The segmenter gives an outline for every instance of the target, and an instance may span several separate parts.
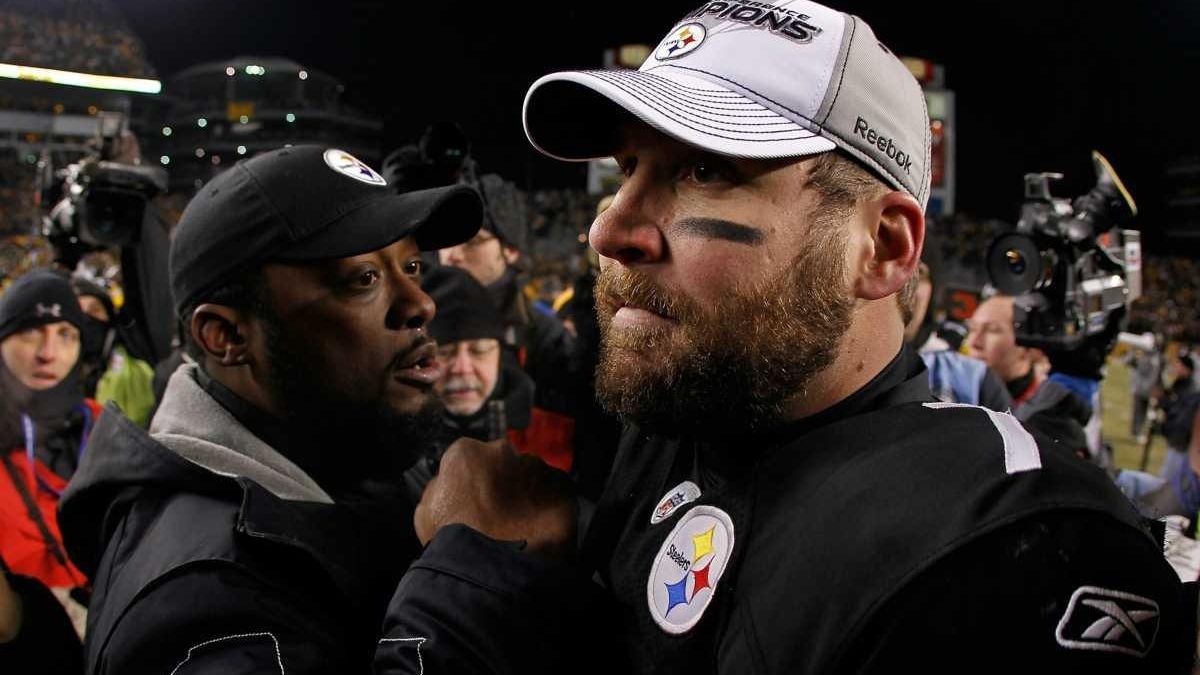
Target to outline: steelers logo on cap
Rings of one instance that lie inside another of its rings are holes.
[[[336,172],[368,184],[379,186],[386,186],[386,180],[366,164],[349,153],[338,149],[327,149],[323,155],[325,163]]]
[[[683,517],[667,537],[651,567],[647,587],[647,598],[652,619],[668,634],[682,634],[694,627],[700,620],[713,598],[718,584],[731,557],[734,545],[734,527],[729,515],[721,509],[703,504],[693,508]]]
[[[690,23],[680,27],[664,39],[655,52],[655,58],[660,61],[675,59],[685,55],[697,49],[704,41],[706,34],[706,27],[699,23]]]

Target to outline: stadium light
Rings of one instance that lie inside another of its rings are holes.
[[[300,80],[305,80],[308,78],[308,72],[305,70],[300,70],[298,74]]]
[[[198,127],[203,128],[207,127],[207,120],[202,117],[197,119],[197,123]]]
[[[173,132],[172,128],[169,126],[164,126],[162,129],[162,135],[165,136],[171,136]]]
[[[243,145],[239,145],[236,150],[238,155],[245,155],[247,152],[247,148]]]
[[[202,148],[197,148],[195,151],[195,156],[198,158],[203,158],[205,155],[205,150]]]
[[[170,157],[166,155],[161,155],[160,160],[161,164],[165,165],[169,165],[170,163]]]
[[[225,70],[226,74],[231,77],[235,75],[236,74],[236,70],[232,66],[228,66]]]
[[[285,117],[285,118],[287,122],[292,123],[296,121],[296,115],[293,113],[287,113]]]
[[[161,93],[162,85],[158,80],[92,74],[4,63],[0,63],[0,77],[11,79],[40,81],[55,84],[110,90],[127,91],[139,93],[156,94]]]
[[[246,115],[241,115],[239,118],[239,122],[244,125],[249,123],[249,117]]]
[[[256,75],[258,76],[265,75],[266,70],[263,66],[259,65],[247,65],[245,68],[245,73],[249,75]]]

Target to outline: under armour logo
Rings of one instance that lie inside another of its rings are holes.
[[[1056,630],[1056,641],[1064,648],[1121,653],[1141,658],[1147,655],[1153,646],[1158,631],[1160,612],[1158,604],[1153,600],[1132,594],[1095,587],[1085,586],[1076,590],[1071,598],[1067,609]]]
[[[36,306],[37,317],[52,316],[60,319],[62,315],[62,309],[60,304],[55,304],[48,306],[38,303]]]

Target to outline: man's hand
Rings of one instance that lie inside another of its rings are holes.
[[[417,535],[422,544],[427,544],[441,527],[457,523],[466,525],[493,539],[508,541],[524,540],[530,552],[549,557],[568,558],[575,545],[577,510],[571,481],[563,472],[550,468],[535,456],[518,454],[504,441],[486,443],[464,438],[451,445],[442,456],[438,473],[428,485],[414,514],[414,523]]]
[[[22,604],[20,598],[10,585],[5,574],[0,571],[0,644],[5,644],[15,639],[20,630],[22,621]]]

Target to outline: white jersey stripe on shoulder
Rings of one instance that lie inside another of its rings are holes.
[[[1029,433],[1013,415],[994,411],[984,407],[957,403],[939,402],[926,402],[924,406],[931,409],[960,408],[971,408],[980,410],[987,415],[1002,438],[1005,458],[1005,469],[1008,474],[1040,469],[1041,465],[1040,452],[1036,442]]]

